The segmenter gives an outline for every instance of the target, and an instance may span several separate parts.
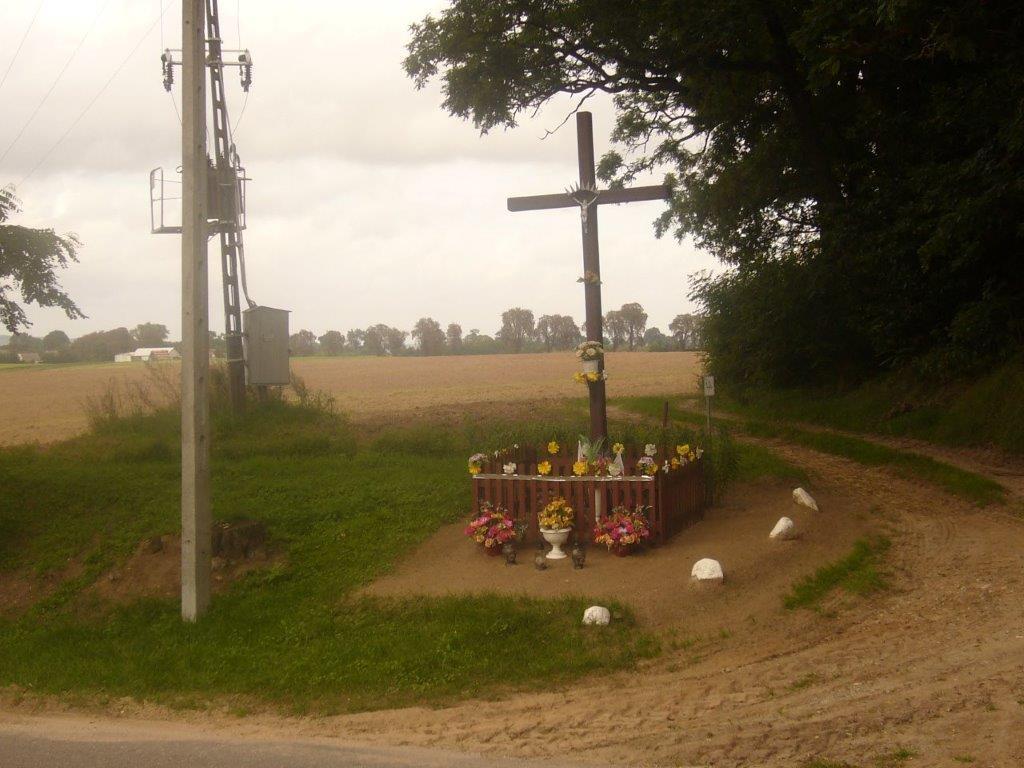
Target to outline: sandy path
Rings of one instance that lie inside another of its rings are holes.
[[[614,600],[631,607],[640,623],[648,627],[672,627],[689,639],[740,631],[751,621],[773,621],[778,612],[779,598],[797,578],[848,553],[854,541],[880,522],[865,503],[809,485],[819,502],[831,511],[827,526],[819,525],[812,512],[791,502],[792,487],[776,482],[764,482],[736,488],[723,503],[707,511],[704,519],[663,545],[622,559],[609,554],[600,547],[588,546],[586,568],[576,571],[569,560],[549,561],[547,570],[540,572],[533,567],[534,548],[529,547],[522,552],[523,562],[510,569],[467,542],[461,523],[445,527],[400,561],[394,572],[374,582],[364,592],[378,596],[438,595],[490,591],[545,598],[575,595]],[[694,561],[711,556],[726,565],[730,589],[699,591],[690,588],[690,572]],[[795,519],[800,536],[798,541],[776,542],[766,536],[783,514]]]
[[[808,422],[786,421],[788,425],[807,431],[829,433],[851,437],[926,456],[974,473],[986,476],[1002,485],[1008,493],[1009,501],[1018,506],[1024,502],[1024,456],[1013,455],[995,448],[969,447],[951,447],[910,437],[891,436],[835,429]],[[714,418],[741,423],[746,417],[727,412],[717,411]],[[682,401],[682,407],[691,411],[698,410],[692,401]]]

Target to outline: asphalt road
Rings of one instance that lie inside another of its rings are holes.
[[[154,723],[142,724],[129,721],[100,721],[77,717],[9,718],[0,713],[0,768],[201,768],[441,768],[570,768],[570,763],[523,761],[418,748],[362,746],[325,738],[290,738],[277,733],[271,737],[228,734],[188,726]]]

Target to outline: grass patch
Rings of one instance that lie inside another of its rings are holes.
[[[786,609],[807,608],[817,608],[822,599],[836,589],[841,588],[854,595],[864,596],[883,589],[888,585],[878,566],[891,545],[887,537],[861,538],[854,545],[850,554],[831,564],[821,567],[813,574],[798,581],[784,599]]]
[[[1005,501],[1005,489],[994,480],[922,455],[892,448],[852,436],[806,430],[786,425],[760,421],[747,421],[743,427],[744,432],[753,436],[780,439],[821,452],[843,457],[867,466],[882,466],[891,468],[901,475],[918,479],[937,485],[952,494],[981,506]]]
[[[750,443],[737,443],[738,464],[736,480],[743,482],[749,482],[765,479],[774,479],[784,481],[804,482],[808,479],[807,471],[789,462],[767,447]]]
[[[873,381],[846,392],[814,390],[751,390],[743,393],[742,399],[722,397],[715,404],[752,419],[801,421],[848,431],[910,437],[953,446],[995,446],[1014,453],[1024,454],[1024,401],[1018,395],[1024,388],[1024,360],[1017,359],[970,380],[938,387],[923,382],[922,377],[908,372]]]
[[[294,711],[345,711],[437,701],[555,680],[568,680],[594,671],[626,669],[660,651],[655,637],[637,628],[624,607],[614,606],[625,618],[598,632],[579,624],[588,599],[536,600],[492,595],[405,600],[360,600],[355,593],[442,525],[469,514],[469,480],[464,468],[470,430],[486,429],[480,421],[438,435],[418,426],[363,432],[313,398],[306,405],[272,402],[254,406],[243,420],[218,410],[213,416],[212,501],[214,519],[255,518],[265,523],[274,546],[287,552],[285,563],[247,577],[214,599],[210,613],[195,626],[181,623],[177,600],[144,600],[119,608],[89,604],[81,590],[129,555],[140,540],[179,529],[178,413],[170,410],[99,419],[91,433],[49,448],[24,447],[0,451],[0,572],[59,573],[71,557],[83,564],[83,573],[20,618],[0,618],[0,683],[61,695],[130,696],[183,707],[204,706],[212,697],[243,697],[240,706],[272,706]]]

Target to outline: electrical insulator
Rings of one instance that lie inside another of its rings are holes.
[[[252,83],[252,58],[248,50],[246,50],[238,56],[238,60],[240,64],[240,81],[243,91],[248,92]]]
[[[173,62],[170,50],[166,50],[161,56],[163,79],[163,84],[166,91],[170,92],[174,81],[173,66]]]

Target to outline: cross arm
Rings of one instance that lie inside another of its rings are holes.
[[[564,192],[557,194],[551,194],[507,198],[507,207],[510,212],[563,208],[578,207],[578,202]]]
[[[670,187],[666,185],[652,185],[628,188],[617,188],[600,191],[597,201],[598,204],[613,204],[668,199],[671,195]]]
[[[670,198],[671,190],[666,184],[635,187],[600,190],[596,203],[601,204],[614,204],[666,199]],[[551,194],[507,198],[507,207],[509,211],[516,212],[523,211],[578,207],[579,202],[567,193]]]

